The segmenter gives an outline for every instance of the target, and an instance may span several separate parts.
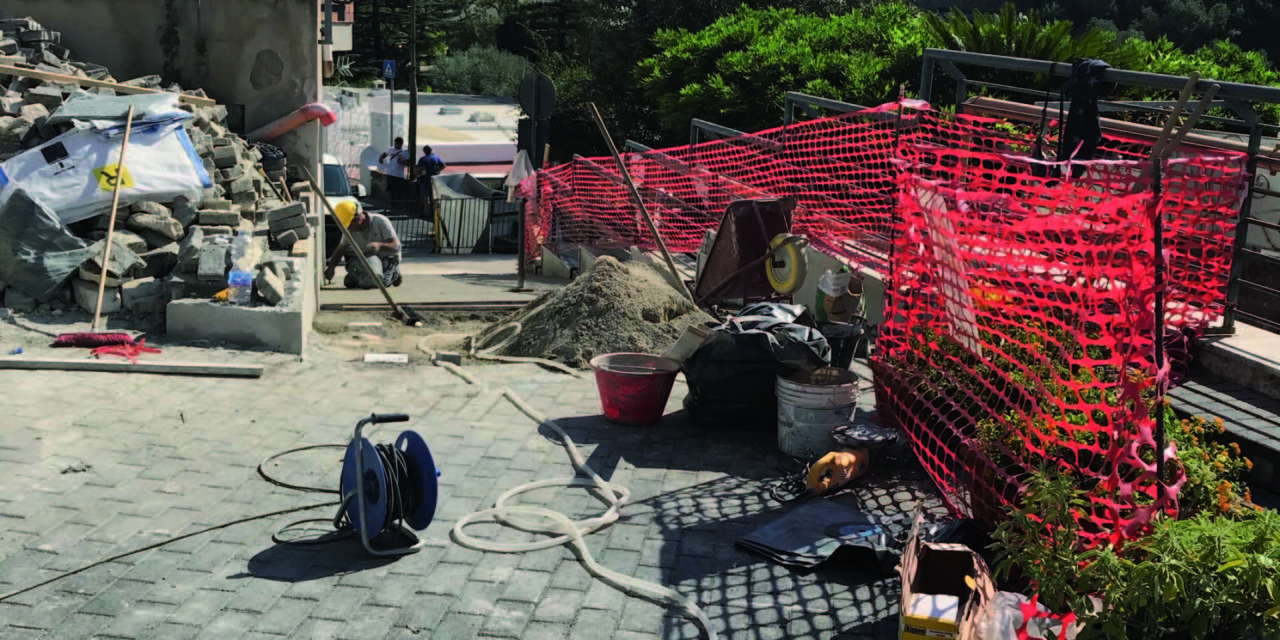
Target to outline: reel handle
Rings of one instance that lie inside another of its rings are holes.
[[[410,419],[408,414],[400,413],[395,413],[391,414],[371,414],[369,419],[370,423],[375,424],[402,422],[406,422]]]

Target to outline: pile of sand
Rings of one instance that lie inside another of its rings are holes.
[[[593,357],[606,353],[625,352],[662,353],[691,325],[713,321],[650,267],[642,263],[622,263],[611,257],[599,258],[592,268],[562,289],[545,293],[509,318],[493,325],[477,335],[477,347],[499,343],[509,334],[498,329],[508,322],[519,322],[523,326],[518,337],[495,353],[501,355],[544,358],[561,362],[573,367],[585,368]]]

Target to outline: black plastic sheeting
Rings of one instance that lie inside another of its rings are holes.
[[[55,213],[32,198],[23,189],[15,189],[0,206],[0,280],[39,301],[46,302],[93,254],[85,242],[72,234]]]
[[[705,427],[721,429],[773,429],[777,418],[776,381],[779,376],[788,378],[801,371],[811,371],[829,365],[832,351],[825,337],[815,328],[798,322],[812,322],[803,306],[763,303],[744,308],[743,313],[715,328],[716,336],[687,359],[682,366],[689,389],[683,405],[692,424]]]

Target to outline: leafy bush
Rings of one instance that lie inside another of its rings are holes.
[[[640,62],[638,76],[641,85],[655,105],[662,125],[670,131],[686,131],[691,118],[701,118],[739,129],[753,131],[780,125],[785,92],[795,91],[866,105],[876,105],[894,98],[900,82],[917,74],[923,40],[917,10],[904,2],[896,1],[877,4],[839,16],[803,15],[792,9],[741,9],[696,32],[681,30],[660,30],[653,40],[660,52]]]
[[[438,59],[426,77],[435,92],[516,98],[519,82],[529,69],[528,61],[519,56],[489,47],[476,46],[460,53]]]
[[[997,576],[1026,578],[1043,603],[1059,612],[1074,611],[1084,624],[1079,639],[1147,640],[1160,638],[1227,639],[1275,637],[1280,633],[1280,515],[1268,510],[1250,511],[1235,518],[1204,513],[1182,520],[1156,518],[1149,536],[1116,549],[1107,547],[1081,552],[1077,543],[1080,533],[1073,514],[1086,507],[1085,492],[1076,487],[1074,479],[1045,470],[1035,473],[1008,521],[999,525],[994,535],[999,555],[995,568]]]

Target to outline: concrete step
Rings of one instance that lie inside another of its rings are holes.
[[[1233,382],[1242,387],[1272,398],[1280,398],[1280,336],[1264,329],[1237,322],[1235,335],[1225,336],[1210,336],[1203,339],[1196,350],[1195,359],[1197,367],[1217,377]]]
[[[1280,476],[1275,472],[1280,465],[1280,400],[1246,387],[1234,381],[1203,371],[1193,373],[1190,379],[1169,391],[1169,398],[1175,410],[1182,415],[1199,415],[1207,419],[1220,418],[1224,421],[1226,438],[1240,445],[1242,453],[1254,463],[1253,469],[1247,481],[1252,486],[1272,492],[1280,492]]]

